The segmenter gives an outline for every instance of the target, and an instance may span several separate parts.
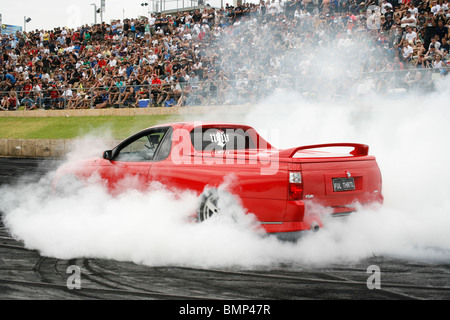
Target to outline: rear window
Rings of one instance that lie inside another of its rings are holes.
[[[191,141],[195,150],[199,151],[226,150],[238,150],[255,149],[255,143],[249,132],[239,128],[203,128],[192,130],[190,134],[191,136]]]

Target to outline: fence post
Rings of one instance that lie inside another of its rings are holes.
[[[93,97],[94,99],[93,94],[93,90],[94,89],[90,88],[90,101],[91,99],[90,104],[90,108],[92,109],[94,108],[93,101]]]
[[[183,83],[185,84],[183,85],[180,84],[181,90],[181,94],[179,100],[178,99],[177,101],[177,105],[178,103],[178,102],[180,99],[183,103],[184,99],[184,91],[185,85],[186,87],[188,83],[187,81]],[[184,105],[179,105],[182,106]]]
[[[119,98],[118,96],[119,102],[118,100],[119,104],[119,108],[122,108],[122,103],[121,99],[122,89],[121,91],[122,87],[119,87]]]
[[[151,90],[152,86],[150,82],[149,85],[149,90],[148,88],[149,92],[149,102],[148,107],[152,107],[152,99],[151,95],[152,89]]]
[[[63,105],[65,110],[66,108],[66,101],[67,93],[65,89],[65,86],[64,85],[62,86],[64,91],[63,92],[63,98],[62,96],[63,100]]]

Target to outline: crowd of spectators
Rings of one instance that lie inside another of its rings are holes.
[[[0,110],[15,110],[22,105],[26,109],[47,108],[64,108],[68,109],[122,107],[157,106],[183,106],[209,104],[230,104],[254,102],[272,92],[276,87],[291,89],[304,93],[337,95],[357,91],[357,85],[378,92],[385,92],[397,88],[429,88],[428,68],[443,77],[447,74],[449,9],[449,0],[430,1],[408,0],[370,0],[366,3],[353,0],[271,0],[257,4],[246,4],[218,9],[203,7],[191,12],[179,12],[173,15],[153,14],[148,18],[125,19],[72,29],[37,30],[2,37],[0,63]]]

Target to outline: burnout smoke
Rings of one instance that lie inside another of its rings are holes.
[[[345,219],[325,219],[325,228],[294,243],[282,242],[273,237],[265,237],[251,213],[247,213],[239,204],[239,199],[221,197],[222,216],[196,224],[191,219],[198,206],[198,196],[188,191],[173,191],[162,185],[153,185],[147,193],[132,188],[119,195],[110,195],[101,181],[93,177],[85,187],[76,186],[64,195],[51,195],[51,173],[38,182],[0,187],[0,200],[4,223],[14,237],[24,242],[27,248],[37,250],[45,255],[61,258],[91,257],[130,261],[147,265],[177,265],[206,267],[223,266],[255,267],[276,265],[283,262],[319,265],[357,261],[374,255],[381,255],[404,259],[448,262],[450,258],[450,171],[448,167],[450,136],[449,90],[439,90],[429,95],[421,95],[412,91],[393,97],[385,94],[398,83],[395,74],[383,71],[380,66],[389,66],[386,55],[373,44],[361,41],[364,37],[354,34],[333,35],[324,31],[310,38],[308,32],[291,43],[275,20],[263,28],[256,20],[239,25],[221,37],[221,49],[217,57],[222,68],[234,71],[239,86],[233,86],[224,98],[229,104],[253,102],[252,98],[263,96],[264,100],[251,107],[243,107],[239,114],[214,112],[201,116],[202,120],[230,121],[253,126],[257,131],[269,133],[267,140],[279,148],[330,142],[355,142],[370,145],[370,153],[376,156],[383,178],[383,193],[386,203],[381,207],[367,208]],[[84,144],[72,154],[78,159],[82,159]],[[275,51],[266,50],[274,42],[282,45]],[[442,85],[447,89],[450,83],[448,78]],[[134,181],[126,181],[125,186],[134,186]],[[243,42],[251,44],[241,51]],[[305,20],[305,31],[311,21]],[[271,140],[275,135],[278,141]]]
[[[119,196],[109,195],[100,181],[91,180],[87,187],[81,188],[63,197],[49,195],[49,181],[46,177],[36,184],[3,187],[0,195],[5,224],[16,238],[24,241],[27,248],[39,250],[42,254],[61,258],[84,257],[95,257],[131,261],[148,265],[233,266],[272,266],[282,262],[321,264],[356,261],[376,254],[406,259],[430,261],[447,261],[450,257],[450,237],[448,231],[450,224],[449,182],[450,176],[446,161],[448,155],[445,147],[450,140],[450,114],[444,102],[449,95],[434,95],[435,105],[428,106],[428,97],[411,96],[396,101],[380,99],[362,102],[351,101],[335,104],[302,101],[297,104],[278,105],[277,110],[285,116],[270,117],[271,127],[280,130],[280,147],[290,147],[303,144],[342,141],[354,141],[366,143],[370,146],[370,153],[376,155],[383,175],[383,191],[385,202],[382,208],[365,209],[345,219],[327,219],[325,228],[294,243],[285,243],[262,235],[257,223],[240,207],[238,199],[229,199],[222,205],[225,218],[215,219],[198,224],[190,222],[190,218],[198,204],[198,196],[188,192],[173,192],[160,185],[153,186],[149,192],[143,193],[132,189]],[[256,106],[243,120],[255,126],[256,130],[267,128],[269,110],[273,107],[269,100],[267,104]]]

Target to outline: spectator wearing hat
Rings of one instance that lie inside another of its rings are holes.
[[[440,53],[435,47],[434,44],[430,44],[429,49],[425,55],[424,57],[425,61],[426,59],[427,67],[431,67],[432,66],[432,62],[434,61],[437,54],[441,54]]]
[[[382,26],[382,30],[388,31],[391,30],[391,29],[394,24],[393,16],[391,15],[387,15],[384,22],[383,22]]]
[[[438,19],[437,24],[437,25],[435,28],[435,35],[439,37],[439,40],[441,40],[445,38],[448,39],[448,28],[449,27],[445,26],[445,22],[444,19]]]
[[[408,26],[412,27],[416,27],[416,22],[417,24],[416,18],[413,16],[411,11],[409,9],[406,14],[406,16],[401,19],[401,26],[402,28],[406,28]]]
[[[431,47],[432,45],[438,52],[440,49],[441,43],[437,40],[438,36],[434,36],[436,37],[431,38],[431,42],[428,48],[428,51]]]

